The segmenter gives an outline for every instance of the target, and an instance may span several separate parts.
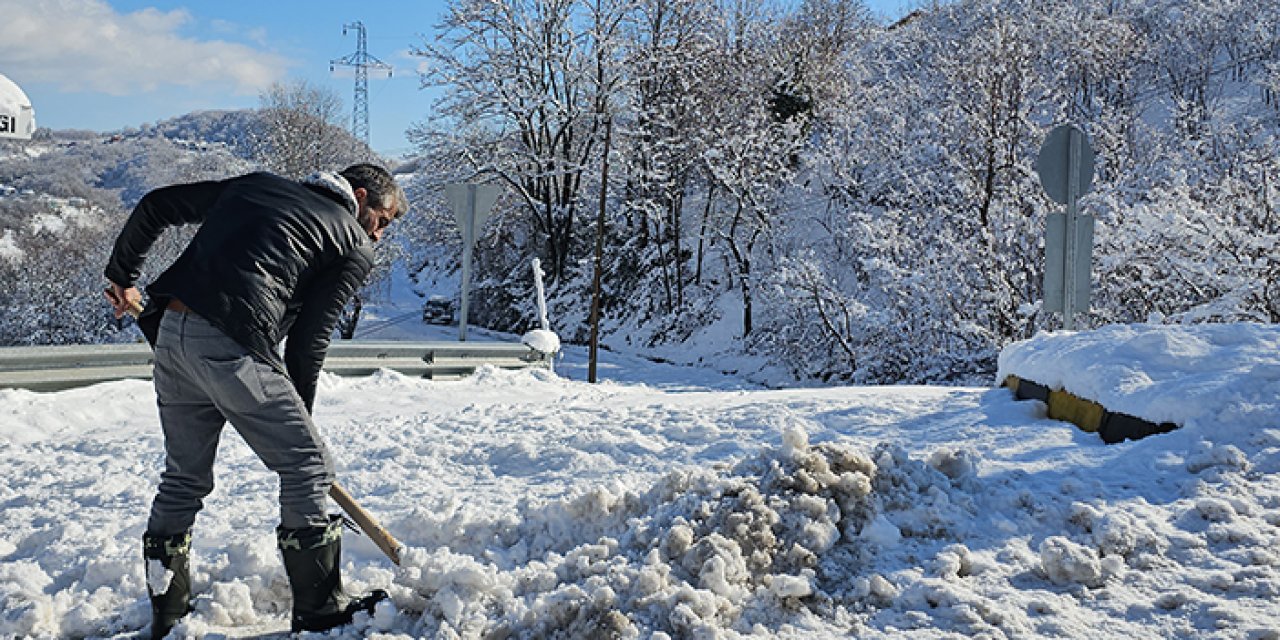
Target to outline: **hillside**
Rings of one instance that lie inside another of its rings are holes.
[[[0,319],[0,345],[86,343],[136,339],[132,333],[121,333],[99,298],[104,279],[101,273],[115,235],[132,205],[150,189],[175,182],[217,178],[253,168],[246,136],[253,126],[253,112],[195,113],[151,126],[106,133],[39,130],[33,141],[0,143],[0,280],[13,283],[0,292],[0,307],[7,311]],[[149,274],[173,259],[178,234],[157,246]]]

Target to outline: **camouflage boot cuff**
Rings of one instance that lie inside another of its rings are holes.
[[[327,546],[341,539],[343,523],[341,516],[330,516],[330,521],[328,525],[293,529],[278,527],[277,532],[278,545],[281,550],[310,550]]]
[[[144,557],[152,559],[166,559],[189,555],[191,545],[192,535],[190,531],[169,536],[155,536],[148,534],[143,535],[144,551]]]

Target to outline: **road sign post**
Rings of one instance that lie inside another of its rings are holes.
[[[1036,167],[1043,186],[1052,200],[1065,205],[1065,214],[1050,214],[1046,221],[1046,257],[1044,287],[1044,310],[1063,312],[1064,329],[1074,329],[1074,314],[1086,312],[1089,306],[1091,271],[1090,265],[1094,222],[1093,217],[1079,214],[1078,199],[1089,191],[1093,179],[1095,156],[1084,132],[1073,125],[1061,125],[1050,132],[1040,150]]]
[[[462,276],[459,321],[459,341],[465,341],[467,332],[469,301],[469,294],[474,244],[477,233],[483,226],[501,190],[496,185],[456,184],[449,184],[444,187],[447,201],[454,213],[462,235],[463,245]]]

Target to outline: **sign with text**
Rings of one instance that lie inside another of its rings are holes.
[[[20,87],[0,73],[0,138],[25,140],[31,138],[35,130],[34,110],[29,99]]]

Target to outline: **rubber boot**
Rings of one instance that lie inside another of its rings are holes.
[[[165,637],[180,618],[191,612],[190,555],[191,533],[187,532],[170,536],[155,536],[144,533],[143,540],[144,559],[146,563],[147,586],[151,604],[152,615],[151,638],[157,640]]]
[[[342,521],[340,516],[332,516],[329,525],[296,529],[277,528],[277,536],[293,595],[291,625],[292,631],[322,631],[350,623],[356,613],[363,611],[372,615],[376,603],[388,597],[386,591],[376,590],[363,597],[353,598],[344,592],[340,576]]]

